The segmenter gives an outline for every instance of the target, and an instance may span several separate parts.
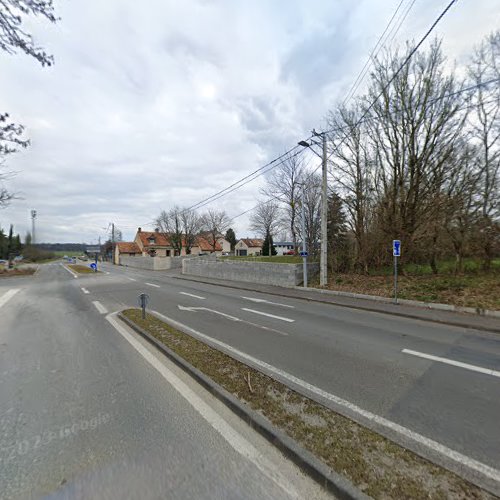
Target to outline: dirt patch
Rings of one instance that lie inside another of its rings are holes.
[[[495,497],[450,472],[427,461],[373,432],[292,390],[264,374],[188,335],[179,331],[149,313],[144,321],[138,308],[123,311],[124,315],[246,404],[259,413],[331,468],[346,477],[367,494],[375,498],[386,499],[410,498],[415,499],[489,499]]]
[[[24,276],[32,275],[36,272],[36,268],[26,267],[20,268],[16,268],[9,270],[5,268],[0,268],[0,277]]]

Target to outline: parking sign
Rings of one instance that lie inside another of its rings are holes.
[[[393,256],[396,257],[400,257],[401,255],[401,241],[399,240],[393,240]]]

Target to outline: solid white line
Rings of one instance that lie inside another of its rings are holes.
[[[147,282],[145,284],[150,286],[160,288],[160,285],[155,284]]]
[[[106,314],[108,311],[104,305],[103,305],[98,301],[93,301],[92,303],[101,314]]]
[[[283,304],[270,301],[264,299],[256,298],[251,297],[241,296],[241,298],[258,303],[266,303],[272,305],[288,308],[295,308],[295,306],[291,305]]]
[[[70,269],[63,264],[60,264],[63,268],[73,275],[74,278],[78,278],[78,275]]]
[[[200,296],[193,294],[185,292],[180,292],[178,293],[184,295],[199,299],[204,300],[205,300],[205,297]]]
[[[325,391],[284,371],[234,348],[220,341],[191,328],[179,322],[154,311],[151,311],[158,317],[168,322],[174,327],[187,332],[213,345],[221,348],[237,357],[278,376],[301,387],[306,390],[349,410],[377,424],[393,431],[440,454],[457,463],[467,467],[495,481],[500,482],[500,471],[445,446],[433,440],[369,411],[365,410],[350,402]]]
[[[289,480],[284,477],[273,463],[263,455],[246,439],[232,427],[215,411],[147,349],[122,325],[116,319],[116,313],[111,313],[106,318],[111,324],[132,346],[143,358],[151,364],[172,387],[195,409],[203,419],[211,425],[229,444],[235,450],[241,455],[250,461],[266,476],[274,482],[293,498],[299,498],[298,492],[290,485]]]
[[[128,277],[126,278],[129,279],[131,281],[136,281],[136,279]]]
[[[222,312],[207,308],[203,307],[188,307],[180,305],[178,305],[179,310],[195,312],[198,311],[205,311],[222,316],[230,320],[235,321],[240,321],[240,319]]]
[[[20,289],[11,289],[6,292],[0,297],[0,307],[1,307],[7,303]]]
[[[81,287],[81,291],[82,290],[84,294],[89,294],[90,292],[85,288]]]
[[[447,358],[440,357],[420,352],[407,349],[402,350],[403,353],[412,355],[430,360],[439,362],[462,368],[481,373],[497,377],[500,377],[500,371],[485,368],[457,361]]]
[[[242,310],[264,316],[270,317],[276,319],[277,319],[288,322],[295,322],[295,320],[288,318],[278,316],[260,311],[255,310],[246,308],[241,308]]]

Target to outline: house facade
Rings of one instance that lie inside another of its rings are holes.
[[[253,239],[245,238],[238,241],[235,246],[235,256],[258,256],[262,255],[262,249],[264,241],[263,239]]]
[[[277,255],[286,255],[295,254],[295,247],[293,242],[285,241],[283,242],[274,242],[273,245],[274,246],[277,253]]]

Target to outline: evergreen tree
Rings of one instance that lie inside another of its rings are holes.
[[[268,231],[264,240],[262,251],[263,255],[266,256],[272,255],[273,256],[277,255],[277,252],[275,247],[273,243],[273,239],[271,234]],[[271,248],[271,252],[269,251]]]
[[[231,246],[231,251],[234,251],[237,241],[235,233],[233,229],[231,228],[229,228],[226,233],[225,237],[226,241],[230,242]]]

